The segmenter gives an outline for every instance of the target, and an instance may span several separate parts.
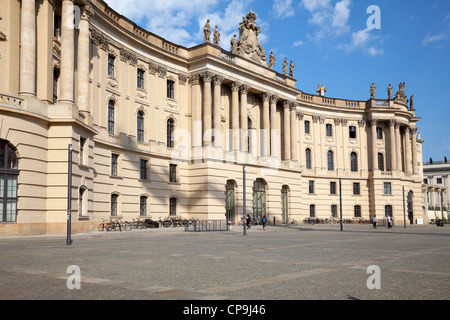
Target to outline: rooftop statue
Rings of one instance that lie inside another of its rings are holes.
[[[273,55],[273,51],[272,51],[269,56],[269,67],[272,68],[274,67],[275,63],[275,56]]]
[[[265,51],[260,44],[258,38],[259,33],[261,28],[256,25],[255,21],[258,16],[250,10],[250,11],[239,25],[239,39],[237,45],[237,54],[243,57],[251,60],[263,65],[267,66],[267,58],[265,54]]]
[[[236,54],[237,52],[237,44],[236,35],[235,33],[230,41],[230,43],[231,53]]]
[[[396,93],[394,100],[399,102],[406,103],[406,95],[404,91],[405,86],[405,82],[399,84],[399,89]]]
[[[208,42],[209,44],[210,40],[211,30],[209,22],[211,21],[208,18],[207,21],[205,24],[204,29],[203,27],[204,37],[204,42]]]
[[[286,57],[283,63],[282,72],[283,70],[283,75],[287,75],[287,60],[288,60]]]
[[[414,98],[414,96],[413,94],[410,98],[410,109],[411,111],[415,111],[414,106],[414,100],[413,102]]]
[[[290,63],[290,67],[289,76],[292,77],[293,77],[294,70],[295,66],[292,61],[291,59]]]
[[[375,99],[375,91],[377,87],[376,88],[373,82],[370,88],[370,95],[371,99]]]
[[[213,40],[213,44],[219,46],[220,40],[220,33],[219,33],[217,25],[215,27]]]
[[[387,89],[388,95],[388,99],[391,100],[392,98],[392,88],[390,83]]]

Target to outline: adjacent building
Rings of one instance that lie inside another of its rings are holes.
[[[266,216],[269,221],[303,220],[308,217],[330,218],[338,216],[341,195],[344,218],[391,217],[403,221],[403,189],[408,196],[408,216],[411,223],[424,218],[422,188],[422,141],[416,135],[418,122],[412,101],[409,105],[403,82],[394,94],[390,84],[383,99],[376,98],[375,85],[368,87],[369,98],[364,101],[325,97],[325,88],[320,86],[316,93],[308,93],[296,87],[293,62],[278,62],[272,54],[267,55],[258,38],[257,16],[250,10],[239,25],[239,36],[232,39],[230,52],[222,48],[218,31],[212,32],[207,21],[204,42],[191,48],[180,46],[143,29],[113,10],[103,0],[0,0],[0,173],[0,236],[66,233],[68,201],[68,148],[72,147],[72,183],[70,187],[73,232],[93,231],[103,219],[179,216],[206,219],[228,219],[235,223],[242,217],[244,192],[246,196],[245,210],[256,219]]]
[[[450,174],[450,162],[448,162],[446,156],[443,161],[434,161],[430,158],[429,162],[424,162],[423,165],[424,184],[423,188],[424,194],[424,207],[429,221],[443,218],[448,220],[450,196],[448,192],[449,184],[448,178]]]

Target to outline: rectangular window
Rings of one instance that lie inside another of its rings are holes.
[[[381,127],[377,127],[376,129],[377,139],[383,139],[383,131]]]
[[[111,157],[111,175],[113,176],[117,176],[118,174],[118,161],[119,155],[117,154],[112,154]]]
[[[336,218],[337,216],[337,205],[332,205],[331,208],[331,217],[332,217]]]
[[[174,81],[168,80],[167,81],[167,98],[174,99]]]
[[[310,121],[306,121],[304,122],[305,130],[305,134],[310,134]]]
[[[354,139],[357,137],[356,134],[356,127],[354,126],[349,126],[349,138]]]
[[[442,178],[437,178],[436,180],[437,184],[442,184]]]
[[[137,87],[141,89],[144,89],[144,70],[140,69],[137,69]]]
[[[389,182],[384,182],[384,194],[387,195],[391,195],[392,193],[391,187],[391,183]]]
[[[108,75],[112,77],[114,77],[114,67],[115,57],[113,55],[109,54],[108,57]]]
[[[311,218],[315,217],[315,205],[310,205],[310,216]]]
[[[332,124],[326,124],[326,135],[327,137],[331,137],[333,136],[332,133]]]
[[[330,193],[331,195],[335,195],[337,194],[336,187],[336,182],[330,182]]]
[[[353,183],[353,194],[356,195],[360,195],[360,183]]]
[[[110,211],[111,216],[117,216],[118,197],[118,195],[114,194],[112,195],[111,196],[111,213]]]
[[[309,182],[309,192],[310,194],[314,194],[314,182],[315,181],[311,180]]]
[[[361,206],[359,205],[355,205],[354,208],[354,217],[356,218],[360,218],[361,216]]]
[[[141,196],[140,199],[140,216],[146,216],[147,214],[147,197],[145,196]]]
[[[169,181],[175,183],[177,182],[177,165],[175,164],[170,164],[169,169]]]
[[[170,198],[170,202],[169,215],[172,216],[176,216],[177,214],[176,205],[177,207],[177,199],[175,198]]]
[[[86,146],[86,138],[80,137],[80,153],[79,158],[80,156],[80,164],[85,165],[87,164],[87,160],[86,151],[87,153]]]
[[[140,162],[140,179],[142,180],[146,180],[148,179],[147,172],[147,166],[148,162],[147,160],[141,159]]]

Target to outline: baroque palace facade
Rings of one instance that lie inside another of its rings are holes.
[[[258,39],[256,16],[251,10],[239,25],[239,38],[233,37],[230,52],[221,48],[217,30],[211,34],[209,22],[205,25],[205,42],[192,48],[179,46],[143,29],[110,8],[101,0],[0,0],[0,199],[0,236],[39,234],[65,234],[68,200],[68,146],[72,145],[73,154],[71,197],[73,233],[94,230],[101,220],[115,217],[130,220],[139,216],[157,219],[168,216],[208,219],[229,219],[236,224],[242,215],[244,192],[243,169],[245,164],[246,212],[256,218],[267,216],[269,221],[302,220],[306,217],[330,218],[339,216],[339,179],[342,183],[342,210],[344,218],[383,218],[388,214],[403,222],[403,188],[406,192],[408,216],[412,224],[419,218],[424,218],[422,190],[422,142],[416,135],[418,120],[412,102],[409,107],[402,82],[394,96],[389,85],[387,99],[376,99],[373,84],[367,102],[324,97],[324,86],[312,95],[296,88],[292,62],[289,73],[286,59],[281,73],[274,70],[273,55],[267,56]]]

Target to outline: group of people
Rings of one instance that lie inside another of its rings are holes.
[[[251,224],[252,220],[250,216],[251,215],[247,215],[246,220],[245,222],[248,229],[250,229],[251,228]],[[267,220],[265,216],[263,216],[261,220],[261,222],[263,226],[263,230],[266,230],[266,226]]]
[[[392,228],[392,217],[388,215],[386,218],[387,219],[388,229]],[[374,217],[372,217],[371,221],[373,225],[373,229],[376,229],[377,222],[376,217],[375,215]]]

